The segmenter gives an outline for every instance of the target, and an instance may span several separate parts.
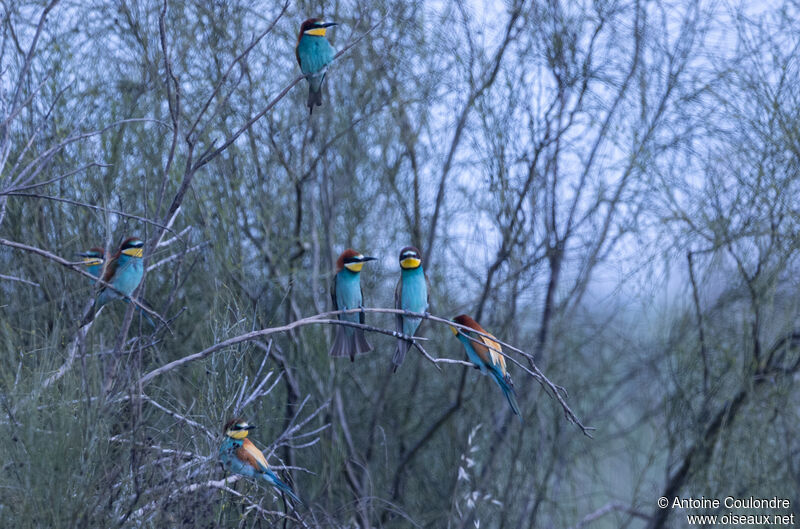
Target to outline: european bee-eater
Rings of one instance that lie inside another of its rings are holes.
[[[321,106],[322,102],[321,95],[322,84],[329,64],[334,60],[334,50],[326,38],[326,28],[337,24],[332,22],[326,23],[318,18],[311,18],[304,21],[301,25],[296,46],[296,57],[299,65],[309,84],[309,94],[307,104],[311,115],[314,106]]]
[[[290,487],[281,481],[269,467],[264,454],[247,438],[249,431],[255,427],[240,418],[232,420],[225,424],[224,429],[225,438],[222,443],[219,450],[219,457],[224,467],[231,472],[251,478],[260,478],[279,490],[285,493],[295,501],[305,505],[303,501],[292,491]]]
[[[94,247],[85,252],[79,253],[77,255],[83,258],[83,263],[87,268],[87,272],[96,277],[98,277],[103,268],[105,253],[103,248]]]
[[[126,301],[141,282],[143,275],[143,266],[142,259],[144,242],[136,237],[130,237],[124,241],[117,252],[112,256],[108,262],[102,279],[124,295]],[[85,325],[101,307],[109,301],[121,297],[119,293],[106,287],[102,287],[93,307],[84,320],[81,325]],[[150,323],[154,325],[151,319]]]
[[[522,421],[522,417],[516,400],[511,377],[507,372],[505,358],[499,351],[502,351],[501,346],[494,340],[485,336],[474,334],[455,327],[451,326],[452,333],[462,342],[469,360],[484,374],[489,373],[504,393],[513,411]],[[452,320],[458,324],[471,328],[494,338],[491,334],[487,333],[474,319],[467,315],[459,315]],[[477,340],[477,342],[470,339],[468,335]]]
[[[395,292],[395,308],[418,313],[426,313],[429,306],[429,299],[427,279],[422,266],[422,260],[419,250],[409,245],[401,250],[399,260],[401,271],[401,277],[397,284]],[[408,336],[414,336],[421,323],[422,318],[396,315],[396,330]],[[402,364],[407,351],[411,345],[408,341],[398,339],[397,348],[392,359],[394,372]]]
[[[347,249],[338,257],[336,274],[332,285],[331,294],[335,310],[345,310],[363,307],[363,294],[360,282],[360,273],[365,262],[377,260],[373,257],[366,257],[352,249]],[[371,351],[372,347],[366,340],[363,329],[342,325],[337,325],[336,338],[328,354],[333,357],[340,357],[349,356],[352,362],[356,354],[362,354]],[[364,324],[365,320],[365,313],[340,314],[338,319]]]

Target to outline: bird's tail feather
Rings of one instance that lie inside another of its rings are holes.
[[[514,414],[516,414],[521,422],[523,422],[522,415],[515,397],[515,391],[502,375],[492,371],[493,376],[495,380],[500,387],[504,394]]]
[[[156,324],[155,323],[152,319],[144,310],[139,307],[136,308],[139,312],[154,330],[156,328]]]
[[[322,106],[322,95],[321,88],[318,90],[314,90],[313,86],[309,86],[309,92],[307,104],[310,114],[313,114],[313,110],[314,106]]]
[[[353,334],[353,349],[355,352],[355,354],[364,354],[370,352],[373,348],[366,339],[365,334],[363,329],[357,328]],[[351,361],[353,358],[351,355]]]
[[[290,487],[279,479],[271,470],[267,469],[266,473],[262,474],[269,483],[283,492],[291,498],[292,500],[305,506],[307,505],[301,498],[294,493]]]
[[[330,357],[349,357],[353,362],[356,355],[363,354],[370,352],[373,348],[366,340],[363,329],[357,328],[349,328],[343,325],[339,325],[337,329],[335,340],[329,352]]]
[[[137,306],[136,309],[150,325],[151,327],[155,329],[156,325],[147,312],[142,309],[142,308]],[[140,303],[152,310],[152,304],[148,303],[143,300],[140,300]],[[130,303],[130,298],[124,298],[125,303]]]
[[[337,325],[336,335],[332,346],[328,353],[332,357],[345,357],[351,355],[351,341],[344,325]]]
[[[322,85],[328,68],[324,68],[322,71],[308,77],[309,85],[309,93],[307,105],[311,114],[313,114],[313,110],[314,106],[322,106]]]
[[[403,362],[406,354],[411,345],[408,341],[404,340],[398,340],[396,350],[392,359],[393,365],[393,372],[396,372],[397,370]]]

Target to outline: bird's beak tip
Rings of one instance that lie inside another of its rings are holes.
[[[328,22],[323,25],[323,27],[329,27],[334,26],[339,24],[335,22]]]

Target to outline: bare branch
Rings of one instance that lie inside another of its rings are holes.
[[[452,321],[425,313],[417,313],[396,309],[364,308],[341,311],[331,311],[300,319],[285,325],[252,331],[217,343],[197,353],[180,358],[153,370],[138,379],[137,385],[143,386],[158,376],[189,363],[203,359],[216,352],[236,344],[254,340],[277,333],[284,333],[308,325],[345,325],[395,337],[416,344],[423,337],[407,336],[393,330],[380,328],[344,320],[332,319],[331,316],[364,312],[398,314],[421,318],[444,324],[490,338],[505,347],[520,354],[528,359],[530,370],[501,350],[496,351],[519,366],[543,385],[562,408],[568,421],[578,426],[585,435],[591,437],[590,433],[594,428],[584,426],[564,399],[564,389],[550,381],[535,364],[532,355],[521,350],[496,338],[460,325]],[[421,349],[419,350],[435,364],[439,362]],[[444,361],[440,363],[455,364],[460,363],[456,361]]]
[[[30,285],[30,286],[41,287],[41,285],[35,282],[17,277],[0,274],[0,279],[19,282]]]
[[[39,248],[0,238],[0,245],[3,245],[19,249],[42,256],[57,263],[86,277],[102,286],[115,292],[124,298],[130,300],[131,303],[143,311],[156,318],[166,326],[167,322],[163,317],[153,310],[144,305],[135,298],[127,296],[112,285],[94,276],[82,269],[83,264],[69,261],[47,251]]]

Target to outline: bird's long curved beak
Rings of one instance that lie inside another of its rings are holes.
[[[254,425],[249,425],[243,429],[247,430],[248,430],[248,431],[253,429],[257,427]]]
[[[379,259],[377,257],[365,256],[364,256],[360,258],[360,262],[375,261]]]
[[[339,24],[335,22],[328,22],[318,25],[318,27],[320,27],[325,28],[337,25]]]

